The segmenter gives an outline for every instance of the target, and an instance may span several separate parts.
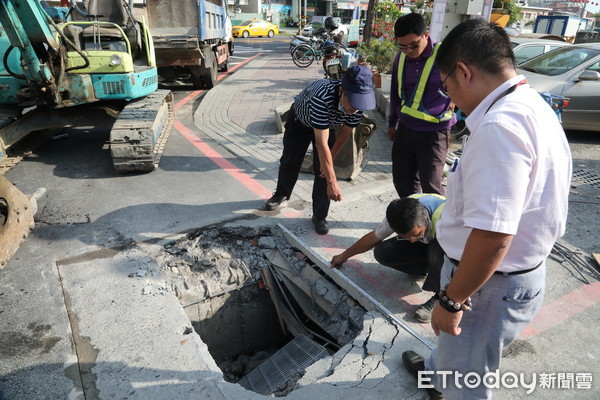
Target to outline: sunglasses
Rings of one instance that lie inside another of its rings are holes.
[[[397,48],[401,50],[401,51],[412,50],[418,48],[421,42],[425,36],[421,36],[421,37],[419,40],[408,45],[403,45],[397,44]]]

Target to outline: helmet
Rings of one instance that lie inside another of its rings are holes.
[[[334,30],[338,28],[339,26],[336,20],[332,17],[327,17],[324,21],[324,27],[329,30]]]

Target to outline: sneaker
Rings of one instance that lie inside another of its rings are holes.
[[[419,307],[414,313],[413,315],[415,319],[421,322],[426,323],[431,321],[431,315],[434,307],[437,301],[436,297],[432,296],[428,301],[421,305]]]
[[[276,209],[285,201],[289,199],[284,195],[276,192],[275,192],[271,198],[266,202],[266,207],[265,205],[266,210],[271,211]]]
[[[418,379],[418,371],[425,371],[424,358],[414,351],[409,350],[402,353],[402,358],[403,364],[411,375]],[[442,393],[433,388],[426,388],[431,400],[432,399],[439,400],[444,400]]]
[[[325,219],[319,219],[313,216],[312,221],[315,227],[316,232],[321,235],[326,235],[329,231],[329,227]]]

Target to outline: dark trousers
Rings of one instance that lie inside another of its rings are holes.
[[[401,198],[416,193],[436,193],[442,195],[446,194],[442,183],[443,170],[449,145],[449,129],[434,131],[421,132],[411,130],[400,124],[394,138],[392,150],[392,165],[393,183],[398,194]]]
[[[444,253],[441,247],[435,238],[427,244],[420,242],[412,243],[408,241],[400,241],[393,237],[378,244],[374,249],[374,256],[378,263],[405,273],[411,275],[427,275],[422,287],[423,290],[438,293],[440,289],[440,273],[444,260]]]
[[[320,163],[318,153],[315,143],[314,129],[303,125],[296,117],[292,106],[289,112],[285,127],[285,131],[283,141],[283,152],[280,163],[276,193],[285,195],[289,199],[297,181],[302,164],[310,143],[313,145],[313,166],[314,178],[312,194],[313,212],[313,216],[319,219],[324,219],[327,217],[330,204],[327,192],[327,183],[326,179],[320,177]],[[331,150],[335,140],[335,132],[330,129],[328,145]]]

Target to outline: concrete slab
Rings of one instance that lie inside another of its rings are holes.
[[[116,253],[107,251],[105,258],[98,258],[96,253],[88,253],[90,260],[81,262],[57,261],[58,269],[63,284],[67,309],[72,327],[74,340],[86,393],[98,398],[122,397],[126,394],[128,399],[163,399],[167,390],[170,398],[183,398],[191,395],[214,399],[225,399],[215,383],[222,379],[222,374],[212,359],[206,346],[194,331],[180,304],[165,283],[155,262],[140,250],[133,249]],[[87,258],[84,253],[78,259]]]

